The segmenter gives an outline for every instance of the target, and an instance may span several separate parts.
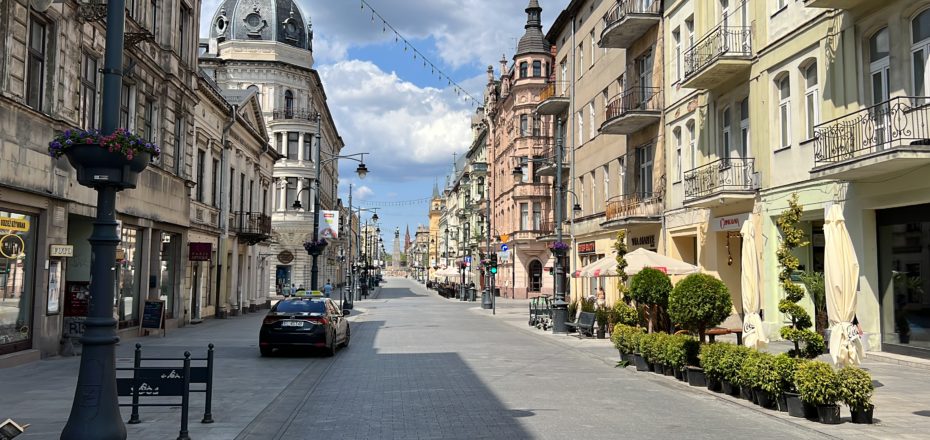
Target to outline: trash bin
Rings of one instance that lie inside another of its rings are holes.
[[[473,285],[469,287],[468,291],[469,301],[474,302],[476,301],[476,287]]]
[[[490,294],[487,290],[486,290],[482,292],[482,308],[485,309],[492,309],[492,298]]]

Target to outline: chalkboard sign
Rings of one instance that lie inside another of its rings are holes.
[[[145,300],[142,318],[141,329],[163,329],[164,320],[165,304],[164,300]]]

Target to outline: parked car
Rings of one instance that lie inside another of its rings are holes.
[[[279,301],[269,312],[264,319],[259,333],[259,348],[262,356],[271,356],[276,348],[303,348],[322,349],[325,355],[333,357],[337,348],[348,346],[350,339],[350,328],[345,316],[349,316],[350,310],[341,310],[333,300],[323,297],[293,297]]]

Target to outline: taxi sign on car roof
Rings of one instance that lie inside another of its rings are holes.
[[[323,297],[324,295],[322,291],[316,290],[314,290],[310,292],[310,296],[313,297]]]

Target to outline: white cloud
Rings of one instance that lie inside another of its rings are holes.
[[[370,187],[362,185],[363,186],[354,187],[353,193],[353,197],[362,200],[367,200],[370,196],[374,195],[374,191]]]

